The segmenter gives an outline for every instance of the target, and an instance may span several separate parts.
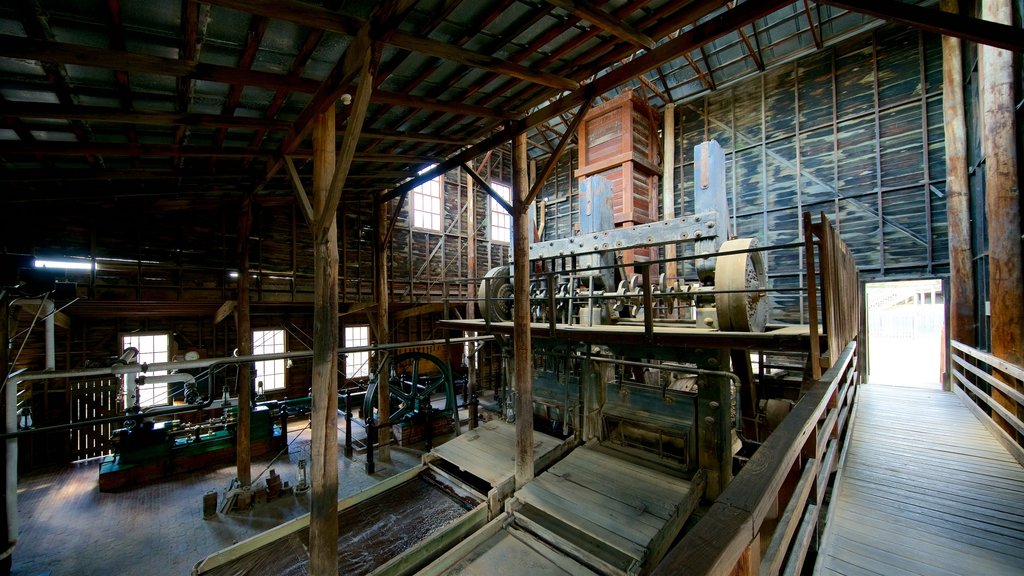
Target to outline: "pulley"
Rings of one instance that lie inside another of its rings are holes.
[[[716,256],[715,283],[715,300],[719,330],[726,331],[751,332],[763,332],[767,323],[769,304],[766,292],[767,282],[764,260],[762,252],[741,252]],[[722,244],[719,253],[747,250],[757,247],[757,239],[749,238],[728,240]]]

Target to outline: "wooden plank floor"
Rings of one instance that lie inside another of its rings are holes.
[[[816,575],[893,575],[1024,574],[1024,469],[951,392],[869,385],[858,390],[858,409],[838,487],[832,496],[832,509],[815,568]]]

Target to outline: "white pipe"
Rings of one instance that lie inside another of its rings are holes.
[[[6,439],[5,472],[5,516],[8,540],[0,545],[9,546],[4,555],[12,553],[14,544],[17,540],[18,534],[17,495],[18,463],[18,442],[16,437]],[[17,403],[17,385],[10,385],[3,391],[5,407],[4,414],[4,430],[8,432],[16,432],[18,428]],[[9,337],[8,329],[9,325],[7,301],[1,297],[4,303],[0,307],[0,321],[5,323],[1,331],[3,339]],[[8,366],[8,370],[14,367]]]
[[[189,361],[142,364],[116,364],[108,367],[68,370],[57,372],[27,372],[10,377],[4,386],[16,388],[18,384],[25,381],[94,376],[112,375],[116,376],[139,373],[207,368],[215,364],[235,364],[282,359],[312,357],[312,350],[248,356],[211,358]],[[467,338],[439,339],[424,341],[354,347],[346,347],[338,348],[337,353],[373,352],[377,351],[420,347],[443,344],[447,345],[468,342],[488,341],[494,339],[489,334]]]
[[[53,300],[46,298],[43,302],[43,312],[45,315],[45,370],[50,371],[55,371],[56,364],[55,361],[55,308]]]

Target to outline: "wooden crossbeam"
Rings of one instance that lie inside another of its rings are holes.
[[[538,71],[488,55],[481,54],[439,41],[395,30],[384,40],[387,44],[397,47],[517,78],[526,81],[562,90],[575,90],[580,86],[577,82],[552,74]],[[354,37],[366,22],[358,18],[324,9],[311,4],[294,0],[209,0],[209,3],[227,7],[251,14],[257,14],[298,24],[316,29],[323,29]]]
[[[472,168],[465,162],[462,167],[485,191],[486,193],[508,213],[512,215],[512,206],[494,190],[490,183],[484,179]]]
[[[1024,52],[1024,31],[1018,27],[967,16],[943,12],[939,10],[905,3],[879,0],[817,0],[821,3],[886,20],[900,23],[927,31],[1017,52]]]
[[[335,168],[324,204],[324,209],[318,214],[313,237],[318,238],[335,222],[337,207],[340,201],[341,193],[347,179],[369,104],[370,97],[373,87],[373,73],[372,58],[373,44],[370,39],[369,26],[366,26],[357,36],[346,52],[345,61],[345,68],[358,69],[359,83],[351,103],[351,109],[341,147],[338,152]]]
[[[532,204],[538,195],[544,184],[554,171],[558,161],[572,137],[577,131],[581,122],[593,104],[593,98],[587,98],[583,103],[577,113],[572,122],[567,128],[561,139],[548,160],[542,171],[533,184],[525,200],[526,205]]]
[[[649,50],[656,46],[656,41],[627,24],[622,20],[613,17],[599,8],[589,6],[588,3],[584,3],[573,0],[546,0],[551,4],[563,9],[615,36],[622,40]]]
[[[319,86],[318,82],[304,78],[251,70],[243,70],[233,67],[145,55],[125,51],[109,50],[74,44],[33,39],[0,34],[0,56],[44,62],[50,62],[125,71],[131,73],[145,73],[183,77],[232,84],[239,84],[275,90],[281,88],[304,93],[313,93]]]

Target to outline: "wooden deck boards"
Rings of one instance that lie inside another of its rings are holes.
[[[509,481],[515,475],[515,427],[501,420],[493,420],[481,424],[477,429],[467,432],[435,448],[433,454],[486,481],[492,486],[498,486]],[[535,468],[539,471],[546,467],[550,462],[554,452],[562,445],[562,441],[554,437],[534,432],[534,446]]]
[[[585,446],[579,447],[516,492],[506,517],[496,519],[443,556],[422,572],[428,575],[453,574],[629,574],[644,573],[662,557],[696,504],[703,489],[702,477],[695,487],[691,482],[634,464]]]
[[[874,575],[1022,574],[1024,565],[1024,470],[952,393],[930,390],[864,385],[858,393],[858,410],[839,483],[831,502],[832,509],[815,568],[815,574],[851,576]]]

